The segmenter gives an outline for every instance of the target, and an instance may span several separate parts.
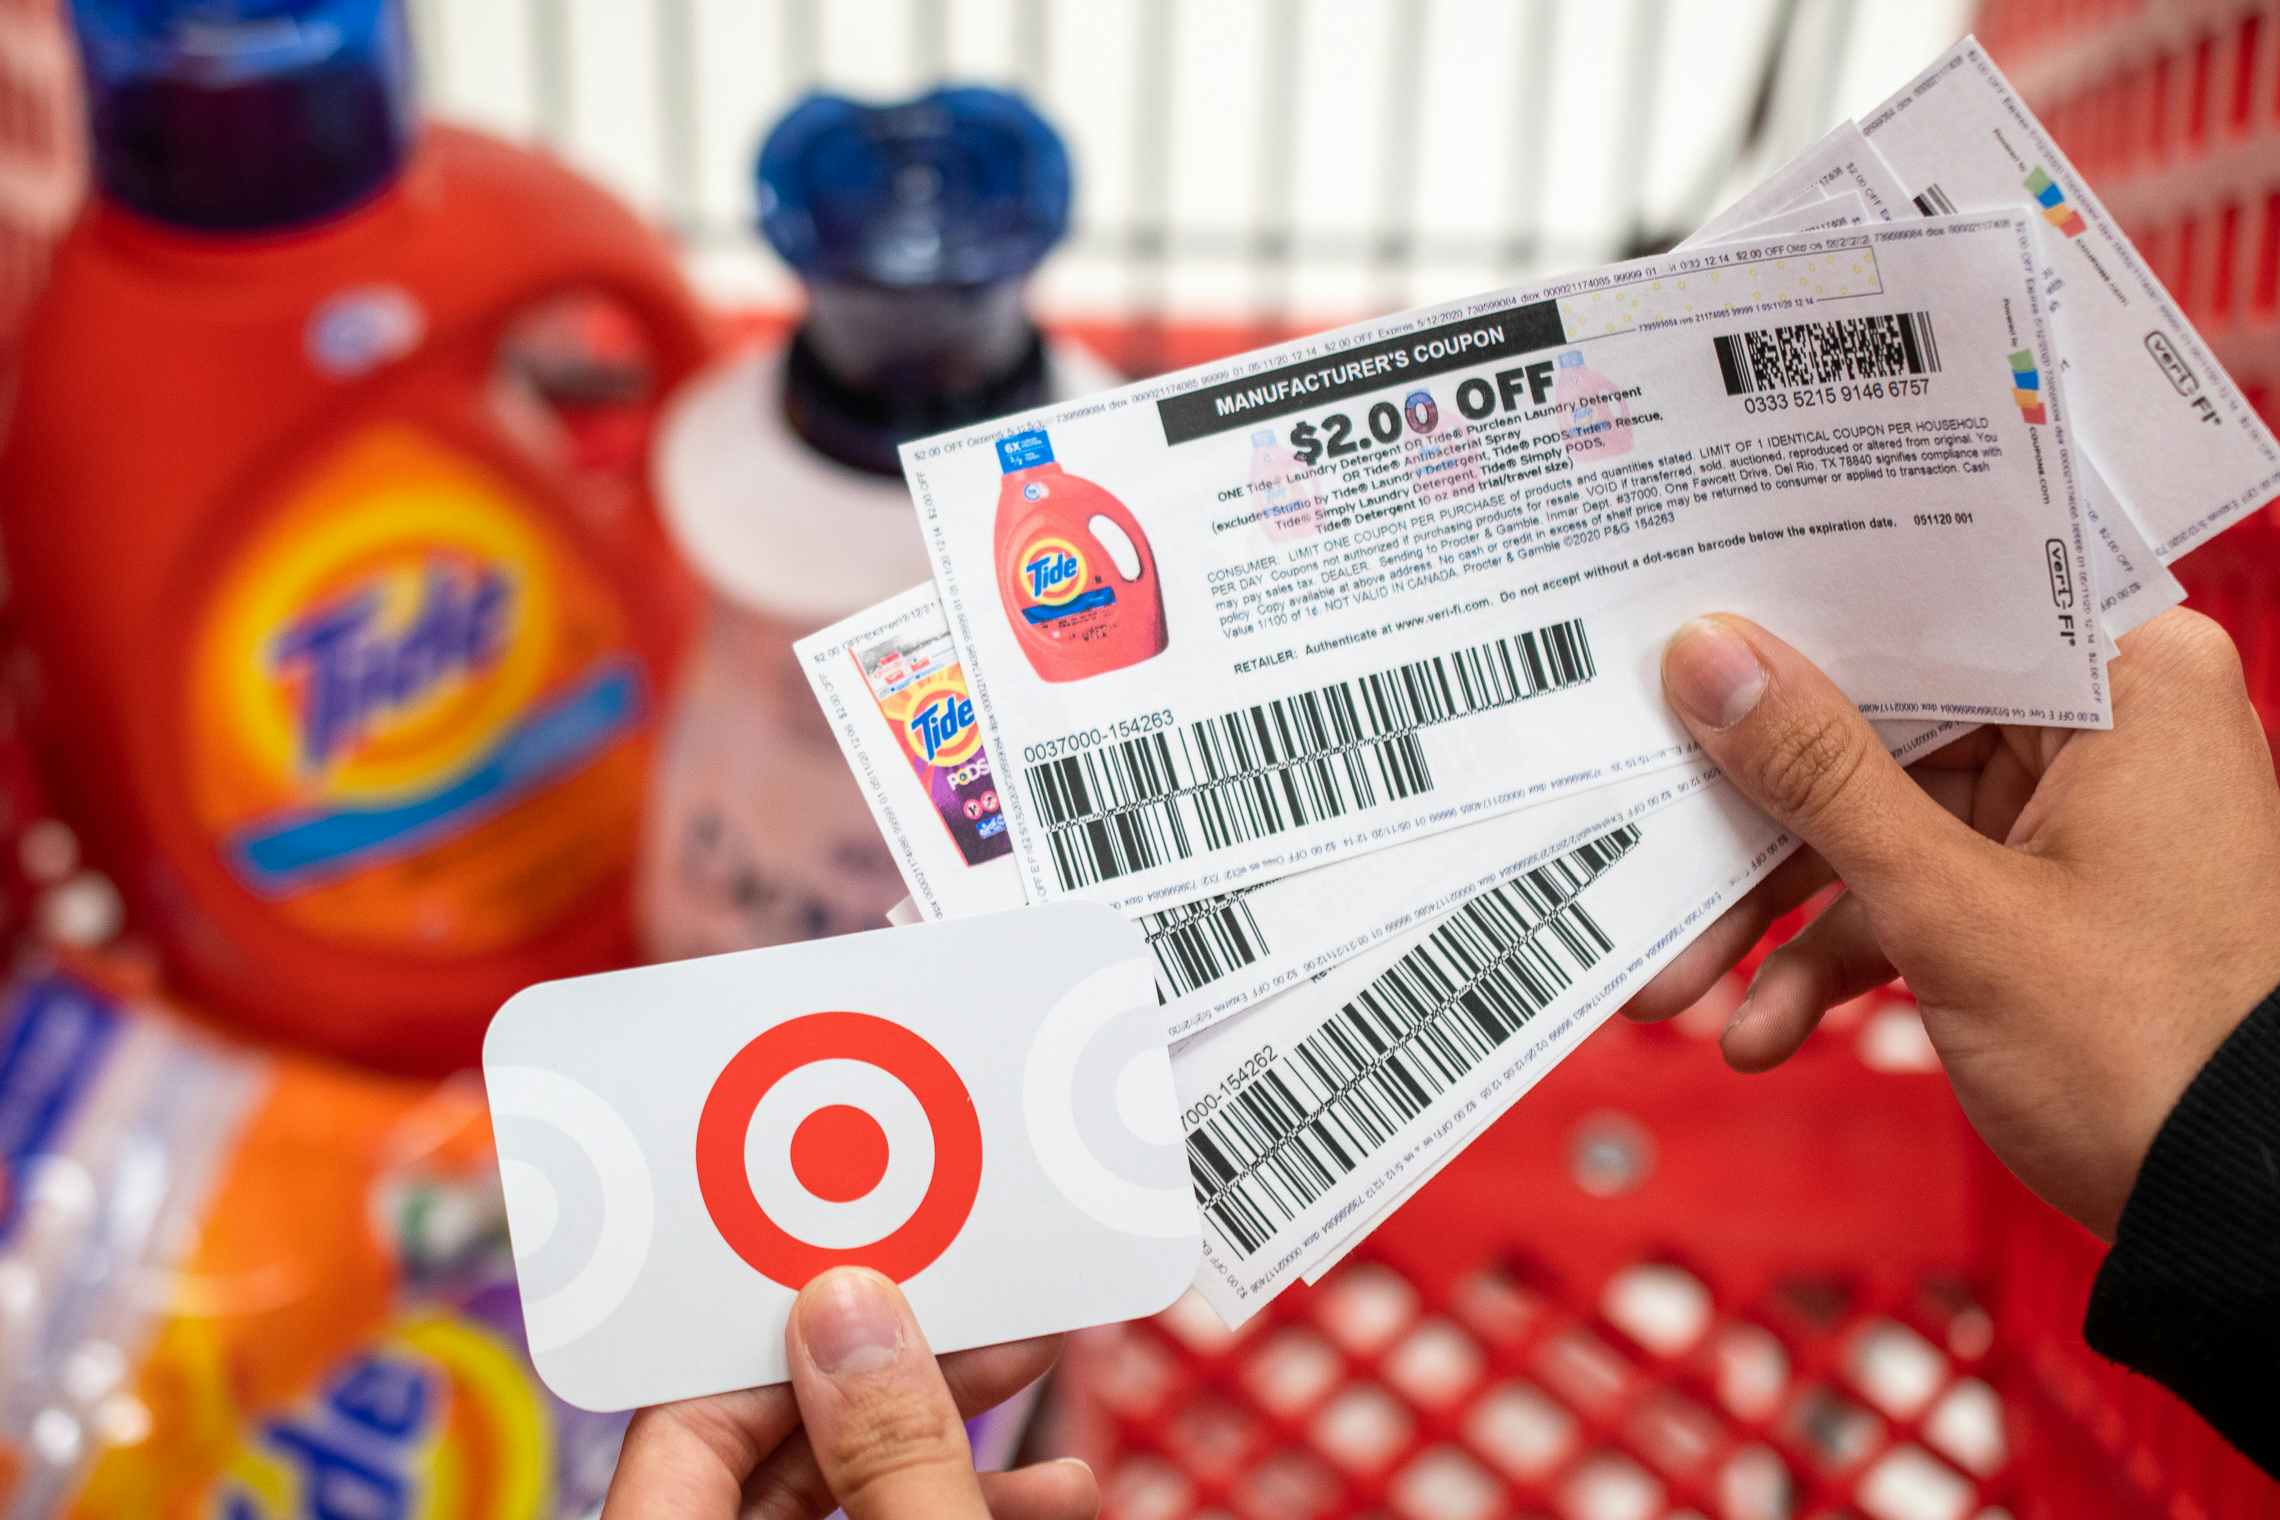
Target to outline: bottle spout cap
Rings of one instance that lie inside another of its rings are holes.
[[[879,474],[900,474],[895,448],[903,441],[1031,407],[1045,395],[1045,348],[1024,304],[1024,280],[1067,229],[1070,203],[1069,159],[1056,133],[1019,97],[991,89],[950,87],[898,105],[869,106],[825,94],[804,99],[766,136],[758,167],[761,226],[769,241],[806,282],[810,303],[787,360],[786,414],[801,437],[828,457]]]
[[[401,0],[72,0],[72,18],[84,65],[94,174],[107,197],[156,221],[201,232],[252,233],[283,230],[341,213],[375,194],[399,174],[412,142],[411,59]]]
[[[810,95],[780,121],[762,146],[757,166],[761,228],[771,245],[810,284],[853,283],[901,289],[987,285],[1023,278],[1067,230],[1071,197],[1070,163],[1059,135],[1018,96],[994,89],[943,88],[906,102],[874,106],[831,95]]]

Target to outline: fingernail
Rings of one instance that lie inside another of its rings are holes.
[[[1713,618],[1698,618],[1686,624],[1671,638],[1663,659],[1664,680],[1671,694],[1697,721],[1715,729],[1727,729],[1748,716],[1763,695],[1769,677],[1751,645],[1725,623]]]
[[[820,1371],[834,1377],[864,1374],[889,1366],[899,1354],[903,1316],[884,1278],[861,1268],[842,1268],[826,1273],[805,1287],[797,1301],[798,1329],[808,1354]]]
[[[1732,1011],[1722,1033],[1721,1038],[1732,1033],[1742,1025],[1749,1016],[1752,1006],[1751,996],[1746,994]]]

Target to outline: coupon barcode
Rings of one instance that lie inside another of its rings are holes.
[[[1418,733],[1427,727],[1581,685],[1597,674],[1584,623],[1577,618],[1154,733],[1026,767],[1025,787],[1045,827],[1056,876],[1063,890],[1092,885],[1214,850],[1433,790],[1434,782]]]
[[[1912,197],[1913,202],[1921,214],[1927,216],[1956,214],[1957,208],[1942,187],[1935,182],[1927,186],[1924,191]]]
[[[1733,396],[1774,388],[1936,373],[1942,368],[1929,312],[1919,311],[1809,322],[1718,336],[1712,339],[1727,395]]]
[[[1169,911],[1139,914],[1139,921],[1158,966],[1160,991],[1169,997],[1179,997],[1259,960],[1270,948],[1247,901],[1251,887],[1192,901]]]
[[[1411,1123],[1615,947],[1576,896],[1638,843],[1639,829],[1627,825],[1471,899],[1330,1017],[1189,1130],[1186,1143],[1198,1206],[1229,1250],[1246,1259]]]

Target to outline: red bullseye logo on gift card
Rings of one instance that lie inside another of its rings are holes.
[[[957,1236],[971,1213],[983,1172],[982,1133],[971,1095],[949,1062],[927,1041],[899,1024],[863,1012],[816,1012],[775,1026],[751,1040],[729,1061],[706,1098],[696,1133],[695,1166],[706,1210],[723,1239],[753,1271],[794,1290],[830,1267],[867,1266],[900,1283],[931,1265]]]
[[[1195,1276],[1202,1247],[1151,961],[1138,928],[1104,904],[1070,902],[549,983],[519,993],[493,1020],[483,1054],[507,1220],[533,1365],[553,1392],[581,1408],[615,1410],[783,1380],[785,1322],[797,1290],[832,1267],[868,1267],[900,1283],[933,1347],[942,1352],[1148,1315],[1168,1305]]]

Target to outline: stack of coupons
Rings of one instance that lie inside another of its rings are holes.
[[[2111,641],[2183,595],[2166,567],[2280,490],[2280,449],[2113,221],[1976,43],[1967,38],[1864,119],[1837,129],[1670,254],[1390,317],[908,446],[903,460],[936,579],[799,644],[804,668],[910,886],[904,915],[933,921],[1073,897],[1108,903],[1141,926],[1151,950],[1204,1246],[1195,1283],[1230,1325],[1331,1266],[1794,848],[1706,765],[1659,695],[1659,650],[1685,617],[1720,609],[1759,619],[1824,667],[1908,758],[1978,722],[2106,727]]]

